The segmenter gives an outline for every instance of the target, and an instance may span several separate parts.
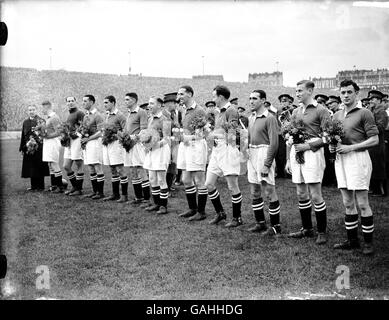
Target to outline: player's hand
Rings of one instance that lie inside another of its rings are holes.
[[[305,143],[303,144],[297,144],[293,145],[295,146],[295,151],[298,152],[303,152],[309,150],[310,150],[310,148],[309,144]]]
[[[336,151],[336,146],[332,144],[329,144],[329,149],[330,153],[335,153]]]
[[[261,176],[263,177],[267,177],[269,174],[270,169],[268,167],[264,166],[261,171]]]
[[[350,152],[353,151],[353,146],[351,145],[346,145],[338,144],[338,146],[336,148],[336,152],[340,154],[345,154]]]
[[[285,172],[291,175],[292,174],[291,169],[290,160],[288,159],[286,163],[285,170]]]

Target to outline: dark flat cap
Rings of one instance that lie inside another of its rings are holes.
[[[332,95],[327,98],[329,98],[327,102],[327,104],[334,102],[341,103],[341,100],[339,96],[336,96]]]
[[[327,102],[329,98],[329,97],[323,94],[317,94],[314,98],[316,101],[321,100],[325,102]]]
[[[236,96],[234,99],[233,97],[230,101],[230,103],[231,103],[235,104],[235,101],[237,105],[238,101],[238,99]]]
[[[245,111],[247,109],[243,106],[240,106],[239,105],[238,110],[241,109]]]
[[[164,103],[173,101],[176,102],[177,100],[177,92],[172,92],[174,93],[168,93],[164,95],[163,101]]]
[[[368,92],[368,97],[367,97],[368,99],[375,98],[382,99],[383,97],[383,93],[378,90],[372,90]]]
[[[206,107],[212,107],[210,106],[215,107],[216,105],[217,104],[213,101],[207,101],[205,104]]]
[[[278,99],[280,102],[283,97],[284,97],[290,100],[291,104],[292,102],[293,104],[294,98],[288,94],[281,94],[278,98]]]

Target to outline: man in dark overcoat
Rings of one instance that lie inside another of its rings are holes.
[[[23,154],[23,158],[21,178],[30,178],[31,186],[26,190],[31,191],[44,191],[44,177],[49,175],[49,168],[47,162],[42,162],[42,150],[43,144],[33,132],[33,128],[37,126],[39,123],[45,121],[36,114],[36,107],[32,105],[28,107],[28,114],[29,116],[23,123],[19,151]],[[37,143],[37,149],[32,148],[28,148],[27,144],[32,144],[35,142],[30,139],[31,137],[35,137],[34,139]]]

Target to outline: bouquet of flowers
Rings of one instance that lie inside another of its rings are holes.
[[[85,150],[87,141],[86,142],[86,138],[89,138],[90,134],[89,126],[86,124],[82,123],[78,128],[77,131],[81,136],[81,147],[84,151]]]
[[[150,151],[160,140],[160,135],[158,131],[152,128],[148,128],[148,129],[141,130],[138,136],[139,137],[139,141],[145,146],[146,150],[146,151]]]
[[[26,149],[27,147],[26,153],[30,155],[33,155],[38,150],[41,143],[41,138],[34,133],[30,135],[29,138],[28,142],[26,144]]]
[[[327,119],[327,120],[323,125],[322,139],[324,143],[335,146],[336,148],[337,144],[342,142],[342,138],[344,138],[344,132],[343,123],[339,120],[335,120]],[[336,155],[336,153],[330,153],[329,160],[331,161],[335,161]]]
[[[104,146],[108,146],[108,144],[109,144],[117,140],[118,140],[118,135],[117,137],[118,131],[117,127],[113,124],[107,123],[105,123],[102,129],[102,143]]]
[[[281,128],[281,132],[285,140],[287,145],[290,146],[294,144],[301,144],[305,142],[305,141],[309,139],[309,135],[307,134],[303,120],[301,117],[293,116],[290,121],[285,121]],[[296,152],[296,159],[297,163],[301,164],[305,164],[304,156],[304,152]]]
[[[35,138],[39,139],[41,143],[42,137],[43,139],[46,135],[46,124],[44,120],[39,119],[37,122],[37,125],[34,127],[32,129],[33,134],[36,136]]]
[[[200,129],[203,129],[207,123],[207,116],[202,112],[194,112],[190,117],[188,120],[188,127],[190,131],[191,135]]]
[[[237,146],[239,149],[240,147],[240,135],[241,137],[240,131],[240,127],[238,123],[239,122],[233,121],[235,122],[226,122],[222,124],[222,127],[227,135],[227,144],[231,144],[233,146]]]
[[[59,126],[60,139],[61,145],[64,147],[70,147],[70,127],[68,123],[64,122]]]
[[[130,134],[129,132],[119,132],[118,135],[119,143],[122,145],[126,152],[129,152],[136,144],[138,140],[137,136],[133,139]]]

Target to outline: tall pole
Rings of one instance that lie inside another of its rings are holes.
[[[202,73],[204,77],[204,56],[202,56]]]
[[[128,73],[131,74],[131,51],[128,52],[129,56],[129,66]]]
[[[52,48],[49,48],[49,69],[52,70]]]

